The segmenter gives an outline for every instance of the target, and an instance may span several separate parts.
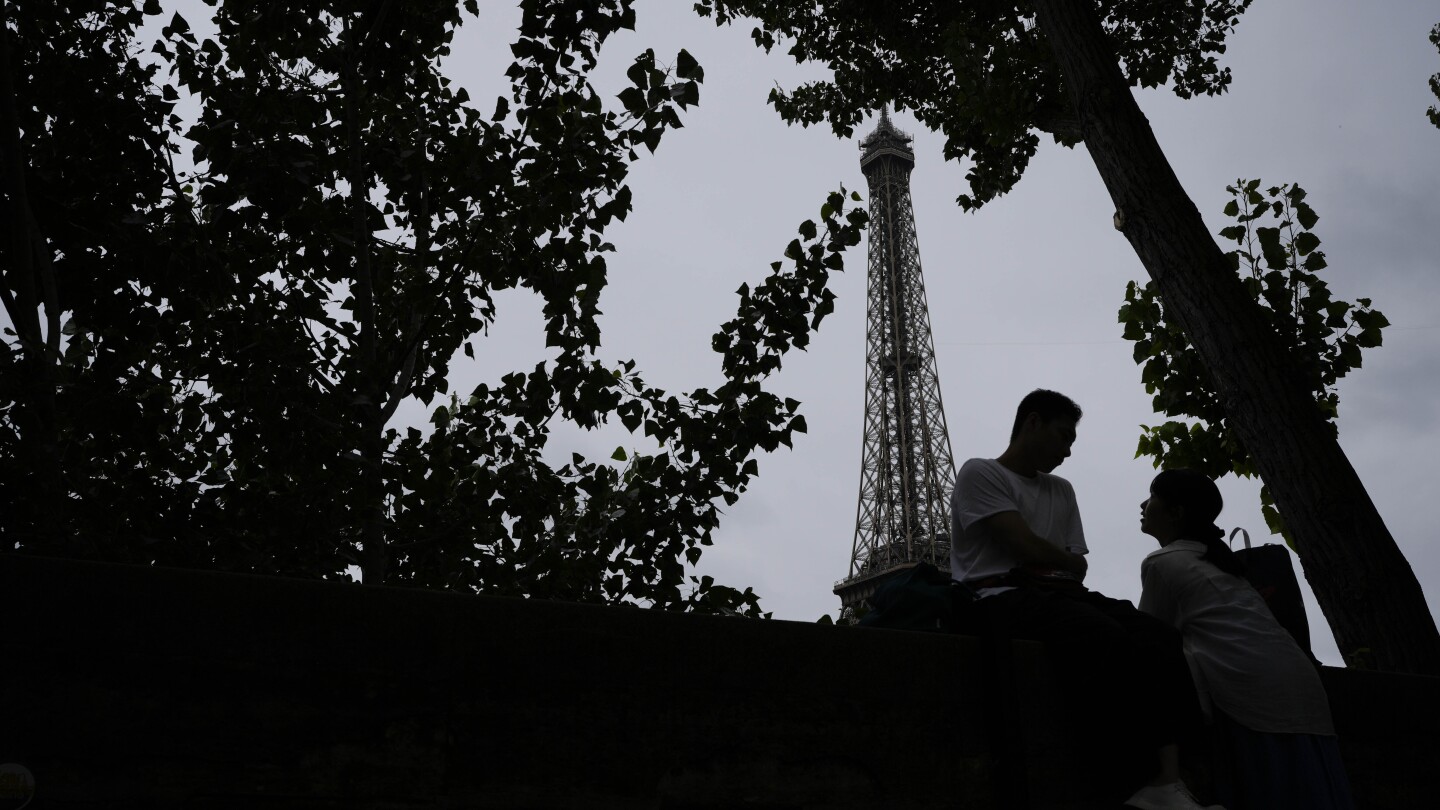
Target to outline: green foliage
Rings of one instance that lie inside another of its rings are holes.
[[[601,99],[589,81],[607,37],[635,25],[632,0],[524,0],[507,93],[482,111],[438,69],[458,28],[479,13],[474,0],[396,3],[359,0],[265,4],[212,0],[216,38],[200,41],[184,17],[173,13],[153,44],[135,42],[143,16],[161,14],[160,3],[5,4],[7,161],[3,192],[7,220],[31,224],[5,243],[4,305],[15,326],[0,349],[0,533],[6,550],[338,579],[359,565],[367,582],[757,615],[757,595],[684,574],[710,542],[722,503],[733,503],[758,471],[755,454],[789,444],[805,427],[796,402],[766,392],[762,383],[833,307],[827,274],[842,269],[841,251],[858,243],[866,214],[835,192],[754,290],[742,286],[737,316],[714,337],[722,371],[718,388],[674,396],[641,380],[633,360],[609,367],[598,360],[600,302],[607,280],[605,229],[631,210],[627,173],[699,101],[704,69],[683,50],[666,70],[651,50],[636,56],[616,100]],[[464,395],[450,391],[450,367],[495,321],[495,292],[524,287],[542,299],[549,359]],[[590,430],[618,418],[643,447],[555,467],[542,459],[555,418]],[[428,429],[392,427],[397,407],[411,398],[435,407]],[[172,108],[187,97],[197,108],[185,132]],[[188,146],[193,168],[177,168],[176,155]]]
[[[1319,220],[1301,186],[1285,184],[1260,191],[1260,180],[1242,180],[1226,188],[1233,196],[1223,212],[1236,223],[1222,229],[1219,236],[1237,246],[1226,254],[1248,290],[1261,304],[1272,326],[1289,348],[1294,364],[1301,369],[1326,420],[1338,418],[1337,381],[1361,365],[1363,349],[1380,346],[1388,320],[1363,297],[1352,303],[1334,299],[1318,273],[1328,265],[1313,228]],[[1192,422],[1170,420],[1155,426],[1143,426],[1135,457],[1150,456],[1155,467],[1191,467],[1215,478],[1232,472],[1248,478],[1256,474],[1249,452],[1227,426],[1225,413],[1212,380],[1186,336],[1167,312],[1153,282],[1130,282],[1119,315],[1126,339],[1134,342],[1134,359],[1142,368],[1141,377],[1157,414],[1196,420]],[[1262,513],[1272,532],[1283,533],[1283,521],[1267,488],[1261,488]]]
[[[1429,78],[1428,84],[1433,95],[1440,100],[1440,71]],[[1427,116],[1433,125],[1440,129],[1440,108],[1432,106],[1427,109]],[[1430,30],[1429,38],[1431,43],[1440,49],[1440,23]]]
[[[137,32],[154,5],[58,0],[43,4],[4,4],[0,40],[0,213],[8,227],[0,243],[0,295],[10,324],[0,342],[0,526],[7,535],[33,537],[51,554],[99,555],[104,547],[117,559],[138,559],[138,548],[156,549],[156,538],[185,536],[195,520],[195,499],[205,462],[203,451],[185,438],[204,418],[195,384],[178,378],[170,339],[185,327],[156,290],[177,280],[165,259],[169,245],[154,235],[165,228],[166,139],[176,131],[175,98],[156,85],[157,68],[135,58]],[[119,549],[110,542],[121,534],[131,539]],[[149,559],[170,561],[163,551]]]
[[[1029,3],[931,0],[879,3],[868,0],[780,3],[769,0],[697,0],[695,10],[723,25],[748,16],[761,21],[751,36],[766,51],[782,44],[798,62],[819,62],[832,70],[831,78],[808,83],[789,92],[773,89],[769,99],[787,122],[809,125],[826,121],[840,137],[849,137],[866,114],[887,104],[912,111],[923,124],[946,134],[945,158],[973,161],[967,175],[970,191],[957,199],[962,208],[974,209],[1012,189],[1038,148],[1040,131],[1069,147],[1082,139],[1049,47],[1036,25]],[[1231,80],[1229,70],[1218,66],[1215,57],[1250,0],[1189,0],[1163,3],[1104,0],[1098,4],[1106,33],[1131,86],[1154,87],[1169,82],[1180,97],[1221,93]]]
[[[426,438],[413,430],[396,452],[403,457],[441,459],[454,476],[438,484],[421,463],[403,465],[418,478],[403,486],[446,489],[424,509],[406,509],[399,518],[405,578],[432,587],[482,587],[492,593],[754,612],[754,594],[718,586],[709,577],[683,579],[683,563],[696,563],[719,521],[719,502],[733,504],[759,470],[753,452],[791,445],[794,433],[806,431],[798,402],[766,392],[761,384],[791,347],[806,345],[811,330],[832,306],[827,274],[840,268],[840,251],[859,242],[865,215],[860,207],[845,211],[845,196],[838,191],[827,198],[823,230],[807,222],[800,230],[817,234],[813,240],[793,240],[785,251],[790,264],[775,262],[768,278],[753,289],[742,285],[738,312],[713,338],[726,380],[716,390],[699,389],[679,398],[646,384],[630,361],[610,369],[593,360],[547,364],[505,378],[498,389],[483,385],[452,407],[450,419]],[[540,460],[551,416],[558,412],[577,422],[602,422],[612,418],[659,447],[656,452],[615,450],[612,459],[626,461],[623,469],[574,456],[572,463],[553,470]]]

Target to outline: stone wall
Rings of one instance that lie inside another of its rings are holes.
[[[1055,723],[1058,704],[1039,648],[1019,643],[1002,667],[973,638],[655,612],[0,555],[0,762],[22,765],[35,777],[34,808],[679,808],[1075,807],[1072,745]],[[1434,733],[1440,696],[1437,680],[1328,670],[1326,677],[1361,807],[1373,810],[1429,806],[1429,770],[1440,757]]]

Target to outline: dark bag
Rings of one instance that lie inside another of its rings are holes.
[[[1054,569],[1039,570],[1021,566],[1013,568],[1005,575],[998,578],[998,584],[1008,586],[1038,588],[1049,590],[1070,591],[1075,592],[1088,590],[1079,577],[1068,572]]]
[[[889,578],[880,584],[869,600],[872,608],[857,622],[858,626],[937,632],[953,632],[957,627],[956,601],[969,601],[961,591],[964,587],[953,583],[949,573],[940,571],[930,563],[922,562]]]
[[[1248,532],[1241,528],[1235,528],[1229,536],[1232,547],[1236,534],[1243,535],[1244,548],[1234,551],[1245,567],[1245,577],[1264,599],[1278,623],[1291,634],[1303,652],[1315,663],[1315,657],[1311,649],[1309,628],[1299,585],[1288,550],[1284,545],[1271,543],[1252,547]]]

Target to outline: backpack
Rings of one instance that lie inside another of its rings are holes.
[[[858,626],[918,631],[950,633],[959,629],[957,602],[969,602],[972,598],[961,585],[953,583],[949,573],[940,571],[931,563],[921,562],[885,579],[870,598],[871,609],[857,622]]]
[[[1252,547],[1248,532],[1242,528],[1236,528],[1229,534],[1232,545],[1237,534],[1243,535],[1244,548],[1233,551],[1245,566],[1245,578],[1261,595],[1276,620],[1294,639],[1312,663],[1318,663],[1311,649],[1309,627],[1299,585],[1288,550],[1284,545],[1269,543]]]

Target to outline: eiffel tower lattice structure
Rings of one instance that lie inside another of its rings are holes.
[[[954,480],[954,466],[942,404],[910,193],[910,175],[914,165],[913,138],[895,127],[884,109],[875,130],[861,141],[861,166],[869,188],[869,231],[865,414],[860,490],[850,572],[833,590],[842,600],[841,622],[852,620],[879,583],[924,561],[948,572],[950,547],[949,492]]]

